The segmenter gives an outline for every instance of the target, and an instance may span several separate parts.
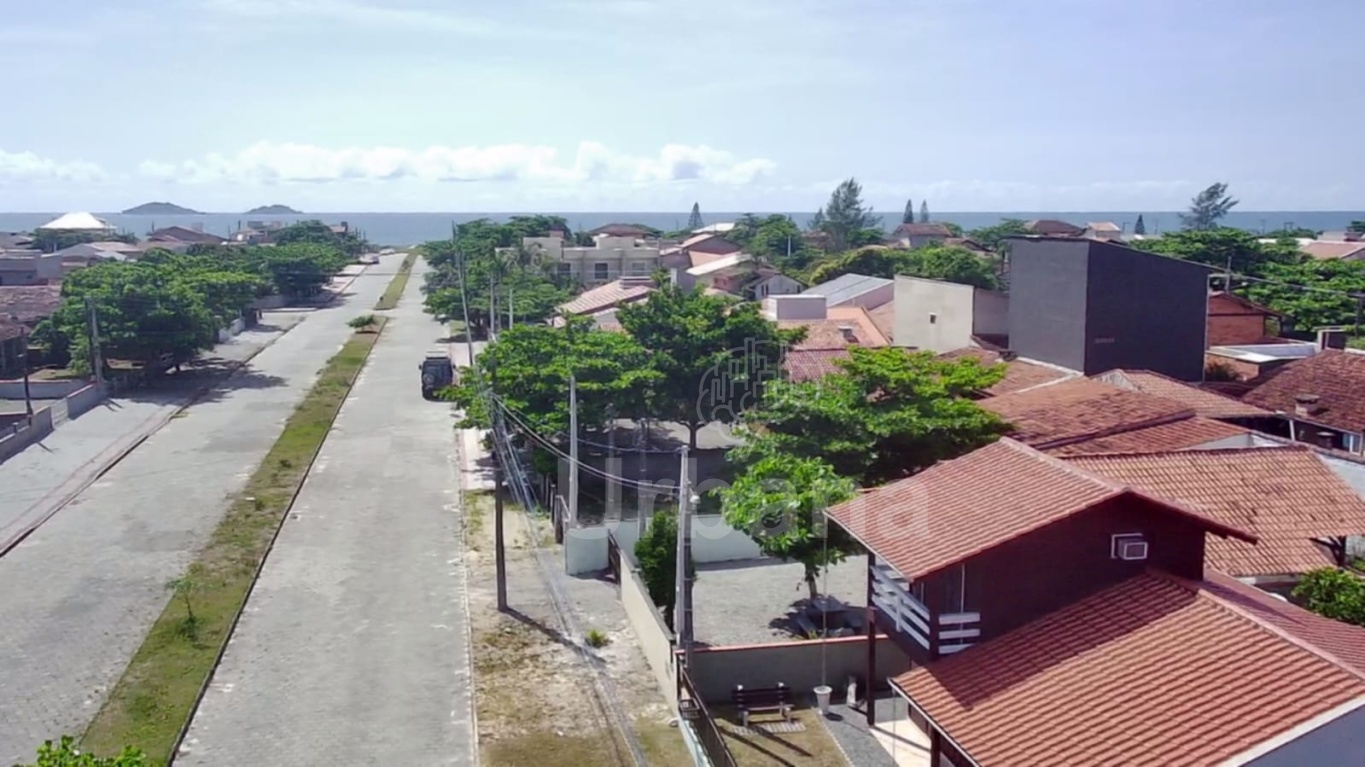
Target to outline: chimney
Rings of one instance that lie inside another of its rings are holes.
[[[849,325],[840,325],[839,329],[845,341],[851,344],[858,344],[859,342],[853,326]]]
[[[1318,409],[1318,405],[1320,397],[1314,394],[1300,394],[1295,397],[1295,414],[1300,417],[1307,417],[1316,413]]]
[[[1335,443],[1335,435],[1332,431],[1316,431],[1316,444],[1320,447],[1327,449],[1334,449]]]

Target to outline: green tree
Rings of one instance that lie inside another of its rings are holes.
[[[1208,265],[1218,270],[1230,268],[1236,274],[1260,276],[1270,263],[1295,263],[1301,259],[1294,243],[1261,244],[1255,234],[1240,229],[1223,227],[1204,230],[1187,230],[1169,233],[1159,238],[1132,242],[1131,247]]]
[[[466,367],[444,398],[456,402],[464,413],[462,428],[489,428],[491,421],[480,387],[480,380],[488,382],[499,399],[522,418],[527,426],[546,439],[558,439],[568,434],[570,425],[568,399],[570,374],[577,378],[579,422],[583,429],[604,427],[610,417],[635,418],[647,415],[648,394],[659,378],[646,351],[629,335],[596,328],[589,318],[571,318],[563,328],[542,324],[519,324],[504,331],[476,358],[477,372]]]
[[[818,215],[820,225],[816,227],[830,236],[832,249],[838,251],[851,247],[860,239],[864,239],[863,230],[876,230],[880,233],[880,219],[876,216],[871,207],[864,204],[862,198],[862,188],[855,178],[849,178],[841,183],[832,193],[826,205]]]
[[[915,223],[915,210],[912,199],[907,199],[901,222],[903,224],[910,224]]]
[[[898,274],[908,274],[917,262],[911,251],[877,246],[870,246],[817,259],[808,270],[805,282],[812,285],[823,283],[847,274],[859,274],[887,278],[892,278]]]
[[[41,230],[33,232],[33,242],[27,247],[49,253],[86,243],[108,241],[116,241],[131,244],[137,244],[137,237],[131,234],[118,233]]]
[[[995,289],[999,287],[995,265],[991,260],[963,247],[935,244],[913,250],[906,274],[913,276],[975,286],[984,289]]]
[[[1146,235],[1146,229],[1144,219],[1142,214],[1139,215],[1135,223],[1133,232],[1137,235]]]
[[[729,458],[744,467],[755,465],[766,458],[783,455],[827,461],[838,474],[869,488],[916,472],[937,462],[957,457],[991,442],[1006,431],[1006,425],[969,398],[997,383],[1004,375],[1004,365],[985,367],[973,359],[940,360],[930,352],[910,352],[898,347],[874,349],[851,347],[847,359],[836,362],[842,371],[812,382],[771,382],[757,408],[746,414],[742,444],[731,451]]]
[[[752,233],[743,233],[744,243],[728,236],[760,262],[773,265],[783,272],[790,274],[800,273],[818,254],[803,239],[801,230],[787,216],[771,215],[760,221]]]
[[[1237,290],[1248,299],[1291,317],[1296,327],[1306,330],[1327,326],[1350,326],[1355,324],[1361,296],[1365,296],[1365,263],[1354,261],[1309,259],[1299,262],[1274,262],[1264,265],[1259,271],[1263,281],[1251,281]]]
[[[689,429],[689,444],[695,449],[698,429],[713,421],[731,423],[760,397],[765,380],[777,376],[784,347],[803,336],[805,330],[779,331],[776,325],[762,316],[758,302],[738,304],[697,291],[668,285],[651,294],[646,300],[621,307],[616,314],[621,325],[648,353],[660,377],[652,393],[653,417],[682,425]]]
[[[1327,618],[1359,626],[1365,626],[1365,582],[1360,576],[1345,570],[1334,568],[1322,568],[1305,574],[1293,591],[1293,596],[1306,608]]]
[[[919,217],[919,223],[929,223],[929,211],[927,205],[927,200],[923,200],[921,203]]]
[[[1321,234],[1318,231],[1306,228],[1286,225],[1278,229],[1268,231],[1263,233],[1261,237],[1267,239],[1315,239]]]
[[[1027,235],[1029,232],[1026,221],[1019,219],[1007,218],[994,225],[973,230],[966,233],[968,237],[985,247],[995,252],[1003,254],[1006,250],[1007,238]]]
[[[825,512],[829,507],[854,497],[855,486],[853,481],[836,473],[832,466],[821,459],[774,453],[760,458],[744,470],[731,485],[717,490],[726,522],[736,529],[743,530],[757,543],[765,555],[803,564],[803,577],[812,600],[817,597],[817,579],[825,568],[837,564],[859,549],[856,544],[840,527],[826,524]]]
[[[634,553],[651,600],[658,606],[669,629],[673,630],[676,604],[677,550],[678,522],[676,512],[669,510],[654,514],[644,535],[636,542]]]
[[[699,207],[699,203],[694,202],[688,221],[687,227],[689,231],[694,231],[703,227],[704,225]]]
[[[271,241],[277,245],[307,244],[334,249],[347,261],[352,261],[367,249],[368,245],[353,232],[334,232],[329,225],[317,220],[306,220],[287,226],[272,234]]]
[[[1188,230],[1203,231],[1217,228],[1220,220],[1226,216],[1240,201],[1227,194],[1227,183],[1219,182],[1211,185],[1202,191],[1192,199],[1189,212],[1180,215],[1183,227]]]
[[[130,746],[124,748],[119,755],[111,757],[99,757],[89,753],[84,753],[76,748],[74,736],[64,735],[59,742],[47,741],[37,749],[37,761],[29,765],[18,765],[14,767],[150,767],[151,763],[143,752]]]

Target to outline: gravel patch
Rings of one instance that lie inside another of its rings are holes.
[[[803,578],[803,567],[798,563],[786,563],[773,559],[755,559],[731,562],[699,564],[693,592],[694,637],[697,641],[712,646],[762,644],[796,639],[787,616],[804,604],[808,594]],[[866,603],[866,559],[858,556],[832,567],[819,580],[818,589],[821,594],[830,594],[852,607],[864,607]]]

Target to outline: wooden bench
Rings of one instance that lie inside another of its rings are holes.
[[[777,712],[787,721],[791,721],[791,714],[795,698],[790,688],[779,682],[774,688],[746,688],[742,685],[737,685],[732,692],[732,701],[740,713],[742,726],[748,727],[750,712]]]

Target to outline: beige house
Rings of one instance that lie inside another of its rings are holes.
[[[603,285],[623,277],[649,277],[660,268],[660,249],[654,244],[632,237],[619,237],[607,235],[594,236],[594,247],[568,246],[563,238],[555,236],[523,238],[523,247],[543,254],[555,263],[559,274],[573,279],[587,286]]]

